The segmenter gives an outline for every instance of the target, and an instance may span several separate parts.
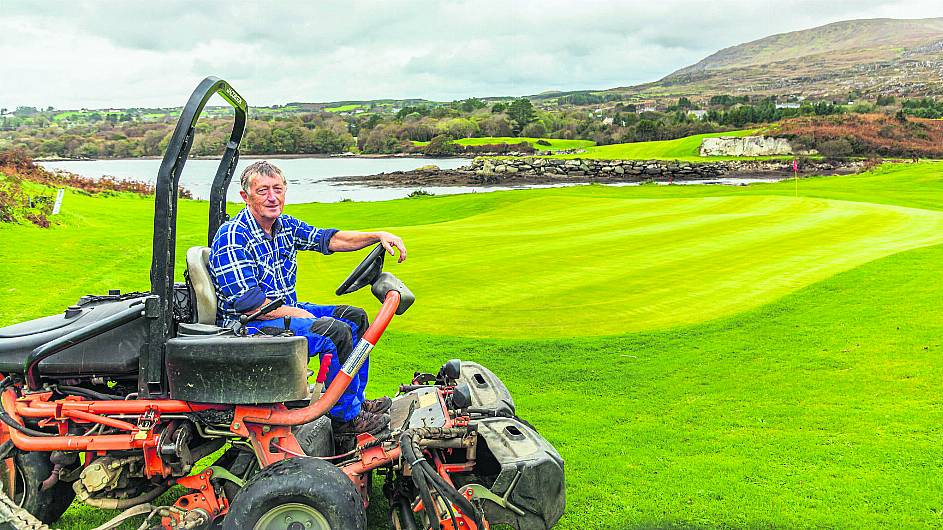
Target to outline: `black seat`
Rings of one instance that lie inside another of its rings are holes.
[[[141,301],[136,296],[87,297],[64,313],[0,328],[0,373],[24,373],[27,357],[36,347],[128,308],[132,303]],[[43,376],[114,376],[118,377],[134,375],[138,370],[139,358],[146,342],[146,325],[143,319],[138,319],[119,328],[69,348],[47,359],[39,365]]]

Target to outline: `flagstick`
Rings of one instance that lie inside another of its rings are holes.
[[[795,196],[798,197],[798,164],[796,159],[794,159],[793,162],[794,175],[795,187]]]

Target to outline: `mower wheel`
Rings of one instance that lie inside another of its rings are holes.
[[[287,458],[275,463],[253,476],[234,498],[223,522],[223,530],[365,530],[366,518],[362,499],[350,479],[336,467],[323,460],[307,457]]]
[[[53,466],[48,452],[17,452],[13,458],[12,475],[13,493],[11,497],[15,504],[21,507],[38,519],[47,524],[57,521],[72,503],[75,495],[70,483],[58,482],[43,492],[42,484],[52,473]]]
[[[320,457],[326,457],[335,455],[335,451],[333,433],[332,422],[328,416],[323,416],[313,421],[292,428],[293,433],[299,444],[307,456]]]

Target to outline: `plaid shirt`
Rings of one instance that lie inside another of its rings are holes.
[[[253,217],[249,209],[245,208],[233,218],[222,225],[217,232],[212,243],[210,258],[210,271],[214,279],[218,301],[217,314],[217,325],[227,326],[237,321],[240,314],[258,308],[266,298],[272,300],[285,296],[285,306],[298,304],[295,289],[297,269],[296,255],[298,250],[312,250],[327,254],[333,253],[328,249],[329,241],[338,230],[316,228],[288,215],[281,215],[272,227],[272,236],[268,235]]]

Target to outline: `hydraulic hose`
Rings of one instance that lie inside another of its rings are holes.
[[[472,519],[478,528],[482,528],[482,523],[474,506],[451,485],[446,482],[432,467],[426,460],[420,446],[420,441],[426,439],[450,439],[464,436],[468,430],[461,428],[420,428],[403,431],[399,439],[402,453],[411,469],[411,475],[422,497],[423,489],[429,492],[433,487],[438,493],[460,509],[463,514]],[[423,498],[424,506],[435,506]],[[438,514],[434,518],[438,527]]]
[[[74,394],[96,400],[118,400],[123,398],[98,392],[93,390],[75,386],[57,385],[56,388],[60,393],[68,395],[69,394]]]

